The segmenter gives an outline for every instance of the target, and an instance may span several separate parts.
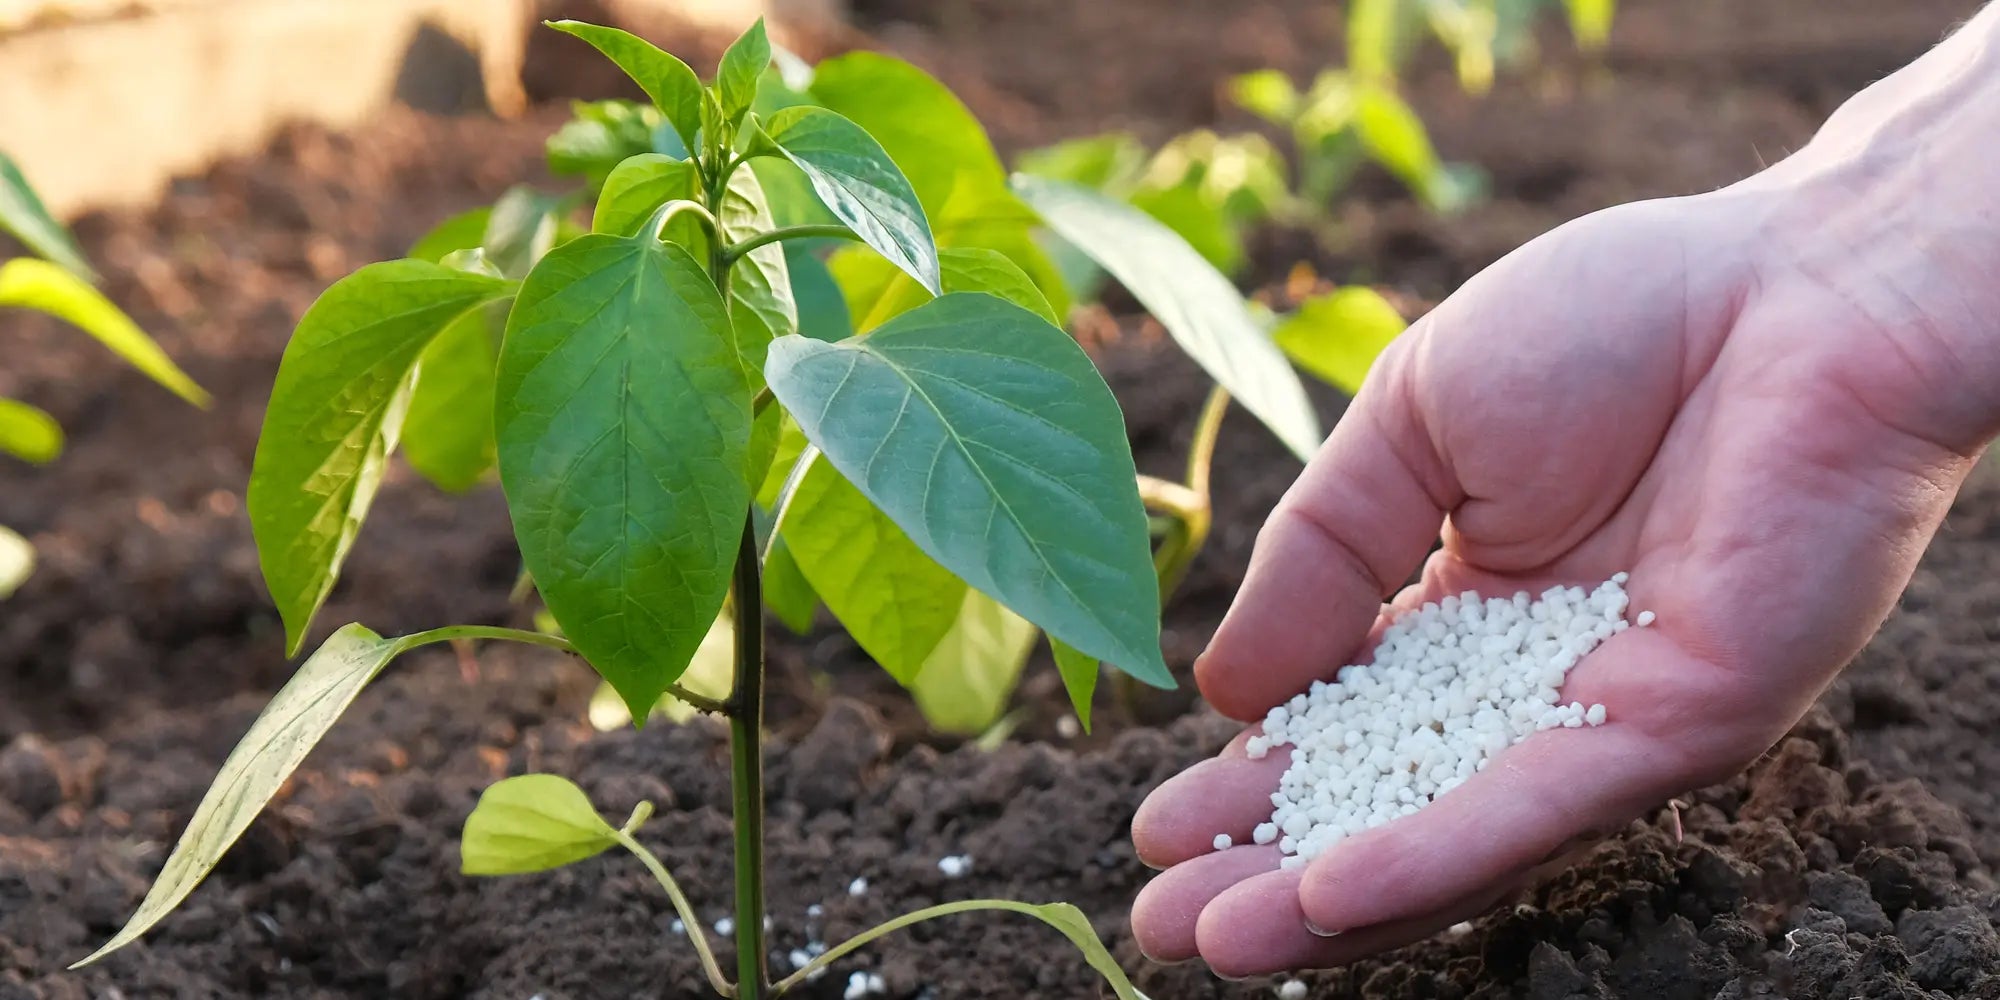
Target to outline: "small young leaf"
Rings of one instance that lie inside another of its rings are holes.
[[[651,104],[620,100],[572,103],[573,118],[558,128],[545,143],[546,158],[550,172],[558,176],[582,176],[589,191],[599,190],[608,173],[629,156],[650,152],[668,153],[679,159],[686,159],[685,145],[672,124]]]
[[[312,618],[331,589],[380,482],[384,464],[400,432],[418,359],[436,336],[464,316],[508,293],[510,282],[414,260],[370,264],[331,286],[307,311],[284,352],[256,452],[246,501],[264,575],[286,627],[288,652],[296,654]]]
[[[785,250],[781,244],[766,244],[736,261],[730,277],[730,307],[739,336],[738,348],[747,366],[746,375],[754,391],[763,387],[762,367],[769,340],[798,331],[798,317]],[[732,176],[716,215],[726,242],[735,243],[775,227],[756,173],[740,169]]]
[[[93,276],[92,269],[69,233],[48,211],[12,158],[0,151],[0,231],[11,234],[30,250],[69,271],[74,276],[89,282]]]
[[[1477,196],[1477,182],[1469,183],[1465,172],[1452,170],[1439,160],[1420,117],[1390,87],[1371,86],[1361,89],[1355,113],[1355,130],[1369,156],[1397,177],[1434,210],[1453,212]]]
[[[665,116],[688,149],[697,149],[704,89],[695,73],[683,62],[646,41],[620,29],[566,20],[546,23],[554,28],[584,40],[608,57],[636,82]]]
[[[984,193],[1005,193],[1005,169],[978,118],[940,81],[908,62],[876,52],[857,51],[826,59],[815,70],[810,96],[817,104],[850,120],[878,142],[906,176],[929,217],[939,216],[954,191],[975,188]]]
[[[960,577],[1058,637],[1152,684],[1172,685],[1160,653],[1158,589],[1136,475],[1117,404],[1096,368],[1073,340],[1032,312],[990,295],[958,293],[933,300],[862,337],[832,345],[793,335],[773,343],[766,373],[773,391],[831,462],[926,553]]]
[[[335,631],[272,699],[228,757],[139,908],[115,937],[71,968],[85,966],[136,940],[187,897],[247,828],[366,685],[396,656],[411,647],[407,638],[386,639],[355,623]]]
[[[64,438],[60,426],[53,417],[39,408],[0,396],[0,452],[34,464],[44,464],[56,458],[63,448]]]
[[[525,185],[517,185],[504,193],[493,206],[479,246],[483,248],[487,259],[503,276],[518,280],[556,243],[558,225],[557,210],[559,201]]]
[[[562,777],[546,774],[524,774],[490,784],[465,822],[461,838],[461,873],[476,876],[510,875],[545,871],[590,858],[617,844],[616,829],[603,820],[580,787]]]
[[[755,101],[759,79],[771,64],[772,50],[766,32],[764,21],[761,17],[727,48],[721,58],[715,83],[717,95],[726,120],[732,125],[739,122]]]
[[[438,224],[411,246],[406,257],[440,264],[446,256],[453,252],[481,248],[493,210],[491,207],[480,207],[450,217]]]
[[[74,273],[48,261],[32,258],[15,258],[0,265],[0,307],[14,306],[43,312],[69,322],[99,340],[114,353],[154,381],[195,405],[206,407],[211,398],[161,350],[159,346],[109,300]]]
[[[418,373],[401,434],[401,452],[410,466],[441,489],[451,493],[471,489],[493,466],[497,456],[493,427],[493,396],[498,344],[509,301],[503,300],[470,311],[445,328],[420,355]]]
[[[1161,323],[1188,354],[1301,458],[1309,458],[1320,445],[1321,427],[1296,374],[1270,339],[1259,329],[1239,291],[1180,237],[1141,211],[1075,185],[1017,175],[1014,187],[1062,238],[1086,253],[1119,280]]]
[[[1300,366],[1351,396],[1357,393],[1374,360],[1408,325],[1396,308],[1374,290],[1363,287],[1348,287],[1304,301],[1296,312],[1285,319],[1273,330],[1273,339]]]
[[[751,430],[751,398],[725,307],[705,271],[680,248],[650,239],[590,235],[557,247],[528,275],[511,314],[501,356],[495,406],[501,476],[523,558],[547,604],[584,657],[621,692],[636,717],[642,717],[687,666],[722,605],[751,492],[744,471]]]
[[[798,332],[812,339],[833,342],[852,336],[855,331],[844,294],[825,263],[802,241],[784,241],[793,296],[799,319]]]
[[[1092,703],[1101,672],[1099,661],[1052,637],[1050,646],[1063,683],[1083,730],[1087,733],[1091,730]]]
[[[964,292],[981,292],[994,295],[1033,312],[1053,326],[1060,326],[1060,321],[1034,282],[1009,258],[996,250],[959,248],[940,250],[941,275],[945,293]],[[861,330],[872,329],[928,301],[933,297],[906,275],[898,273],[858,324]]]
[[[989,728],[1003,715],[1039,633],[1033,625],[983,593],[967,589],[949,629],[911,680],[905,681],[926,720],[939,731],[975,736]]]
[[[1274,124],[1287,125],[1300,113],[1301,96],[1291,78],[1282,71],[1274,69],[1264,69],[1234,77],[1229,84],[1229,95],[1240,107]]]
[[[699,183],[694,165],[690,161],[676,159],[660,154],[641,154],[623,160],[607,177],[595,205],[592,232],[618,236],[636,236],[658,208],[671,200],[692,200],[699,196]]]
[[[911,185],[885,151],[868,133],[841,115],[821,108],[804,106],[785,109],[771,118],[767,132],[788,159],[803,171],[826,206],[863,241],[935,294],[941,290],[937,250],[923,209]]]
[[[33,572],[34,564],[34,551],[32,546],[25,538],[4,526],[0,526],[0,601],[10,597]]]
[[[799,482],[785,512],[780,534],[802,574],[866,653],[902,684],[910,685],[959,616],[967,584],[923,552],[910,538],[824,459],[814,461]]]

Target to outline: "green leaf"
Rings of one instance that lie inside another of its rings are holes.
[[[39,408],[14,400],[0,397],[0,451],[32,464],[44,464],[59,456],[64,444],[63,432],[54,418]]]
[[[904,681],[925,718],[937,730],[960,735],[977,735],[992,726],[1004,713],[1039,633],[1032,624],[977,590],[966,590],[949,628],[912,679]]]
[[[1285,318],[1273,332],[1273,339],[1300,366],[1351,396],[1357,393],[1374,361],[1395,337],[1401,334],[1408,325],[1396,308],[1373,289],[1349,286],[1302,302],[1297,312]]]
[[[546,23],[551,27],[582,39],[596,48],[635,81],[665,116],[688,150],[699,149],[697,134],[701,123],[701,110],[705,91],[695,73],[683,62],[646,41],[620,29],[566,20]]]
[[[876,140],[908,179],[927,215],[936,220],[955,191],[968,190],[1005,195],[1005,170],[986,132],[968,108],[942,83],[909,62],[875,52],[855,51],[823,61],[815,69],[810,96],[823,107],[848,119]]]
[[[830,342],[844,339],[855,333],[845,296],[825,263],[800,241],[783,241],[798,320],[798,332],[813,339]]]
[[[119,308],[74,273],[48,261],[32,258],[15,258],[0,265],[0,307],[13,306],[41,311],[70,323],[99,340],[114,353],[154,381],[195,405],[206,407],[211,397],[197,385]]]
[[[386,460],[400,433],[418,360],[434,338],[461,318],[508,293],[510,282],[414,260],[370,264],[331,286],[307,311],[284,352],[258,443],[246,500],[264,576],[286,626],[288,653],[296,654],[314,615],[330,591],[378,487]]]
[[[1136,182],[1147,158],[1145,150],[1136,137],[1126,132],[1112,132],[1099,135],[1067,140],[1022,154],[1017,160],[1017,169],[1022,173],[1069,182],[1108,192],[1122,191]]]
[[[1594,51],[1600,50],[1608,43],[1611,27],[1615,17],[1616,0],[1564,0],[1573,35],[1583,49]]]
[[[1090,256],[1119,280],[1162,324],[1185,351],[1303,460],[1316,451],[1321,439],[1320,425],[1298,378],[1272,341],[1259,329],[1240,293],[1184,240],[1141,211],[1074,185],[1017,175],[1016,189],[1062,238]]]
[[[1059,673],[1083,730],[1087,733],[1091,730],[1092,702],[1101,672],[1099,660],[1082,653],[1058,640],[1050,639],[1050,645]]]
[[[481,248],[494,209],[490,207],[480,207],[453,216],[440,223],[416,242],[406,254],[410,258],[440,264],[446,256],[455,252]]]
[[[734,683],[735,629],[731,614],[726,610],[715,619],[696,651],[687,670],[678,680],[679,687],[697,695],[705,696],[716,701],[725,701],[732,692]],[[677,724],[684,724],[699,714],[699,708],[668,693],[655,705],[654,714]]]
[[[902,684],[909,685],[924,668],[927,659],[959,617],[967,584],[930,557],[829,463],[820,459],[809,466],[792,495],[779,532],[803,576],[866,653]]]
[[[28,183],[17,163],[4,152],[0,152],[0,230],[12,235],[31,251],[62,267],[87,282],[93,278],[93,271],[68,231],[53,217]]]
[[[476,876],[509,875],[546,871],[590,858],[617,844],[616,829],[602,819],[578,785],[550,774],[527,774],[501,780],[486,788],[464,825],[461,838],[461,873]]]
[[[559,200],[545,195],[526,185],[517,185],[504,193],[493,206],[480,244],[489,262],[505,277],[519,280],[556,243]]]
[[[1213,267],[1225,274],[1233,273],[1241,267],[1246,257],[1239,228],[1219,204],[1210,201],[1191,179],[1168,187],[1136,191],[1131,198],[1131,204],[1164,225],[1182,239]]]
[[[1425,4],[1408,0],[1350,0],[1346,25],[1349,69],[1358,76],[1380,80],[1394,80],[1406,58],[1417,29],[1423,22]]]
[[[1057,637],[1150,683],[1172,685],[1159,650],[1159,604],[1146,525],[1121,414],[1103,378],[1075,342],[1034,313],[989,295],[958,293],[934,300],[860,338],[831,345],[795,335],[773,342],[767,373],[773,391],[836,468],[936,561]]]
[[[720,60],[715,86],[717,96],[726,120],[732,125],[739,122],[755,101],[759,79],[771,64],[772,52],[763,21],[761,17],[726,49]]]
[[[784,536],[780,534],[773,542],[764,563],[763,592],[766,606],[782,625],[796,634],[804,635],[810,632],[820,599],[798,567]]]
[[[1229,93],[1232,100],[1242,108],[1274,124],[1287,125],[1298,115],[1302,98],[1291,78],[1282,71],[1274,69],[1265,69],[1238,76],[1229,81]]]
[[[747,376],[753,392],[763,386],[762,367],[769,340],[798,331],[798,315],[784,246],[775,243],[759,247],[737,260],[730,274],[730,307],[739,336],[738,349],[747,367]],[[731,178],[717,213],[726,243],[734,243],[775,228],[757,174],[740,168]]]
[[[924,212],[911,185],[885,151],[866,131],[840,115],[821,108],[801,106],[781,110],[768,122],[768,133],[790,162],[801,168],[824,204],[864,242],[935,294],[941,289],[937,249]]]
[[[642,717],[687,666],[723,603],[751,491],[744,474],[751,431],[751,398],[725,307],[705,271],[682,249],[652,239],[590,235],[558,247],[527,277],[510,316],[499,367],[496,418],[501,476],[524,561],[549,608],[585,658],[622,694],[636,717]]]
[[[110,941],[70,968],[85,966],[136,940],[188,896],[247,828],[361,691],[393,658],[422,641],[412,637],[385,639],[359,624],[348,624],[332,634],[262,711],[225,762],[137,911]]]
[[[1034,312],[1052,326],[1060,326],[1060,321],[1033,281],[1008,257],[997,251],[985,249],[948,249],[939,252],[944,292],[981,292],[994,295]],[[930,300],[934,297],[906,275],[897,273],[858,325],[863,330],[872,329]]]
[[[694,200],[699,194],[699,183],[694,165],[690,162],[655,153],[634,155],[619,164],[607,177],[595,205],[592,226],[593,232],[619,236],[636,236],[655,212],[669,200]]]
[[[1421,119],[1394,91],[1386,87],[1373,86],[1361,89],[1355,113],[1355,130],[1370,157],[1402,181],[1430,207],[1439,211],[1455,211],[1477,196],[1477,185],[1462,171],[1452,171],[1438,159]]]
[[[0,526],[0,601],[10,597],[33,572],[34,564],[34,551],[32,545],[20,535],[4,526]]]
[[[607,174],[628,157],[647,152],[668,153],[686,159],[685,143],[658,110],[649,104],[622,100],[607,100],[594,102],[572,102],[573,118],[558,128],[544,144],[550,173],[560,176],[582,176],[591,191],[600,188]]]
[[[507,302],[502,301],[468,312],[445,328],[420,355],[417,377],[401,433],[401,452],[410,466],[441,489],[452,493],[471,489],[494,465],[497,455],[493,427],[493,397],[499,333],[504,327]]]

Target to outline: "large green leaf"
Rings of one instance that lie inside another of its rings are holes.
[[[1141,211],[1078,186],[1022,175],[1015,178],[1016,189],[1062,238],[1090,256],[1119,280],[1162,324],[1186,352],[1301,458],[1310,458],[1321,442],[1321,427],[1298,378],[1274,343],[1260,330],[1239,291],[1180,237]]]
[[[0,230],[12,235],[31,251],[63,267],[77,277],[88,281],[92,276],[92,269],[69,233],[49,212],[29,184],[15,161],[4,152],[0,152]]]
[[[981,292],[994,295],[1032,311],[1053,326],[1059,326],[1060,322],[1047,300],[1027,274],[1007,256],[995,250],[956,248],[939,251],[944,292]],[[857,324],[861,330],[872,329],[934,298],[931,294],[906,275],[897,273]]]
[[[927,215],[937,220],[955,190],[965,189],[1005,194],[1005,170],[986,132],[968,108],[938,80],[908,62],[875,52],[857,51],[822,61],[815,69],[809,97],[861,127],[879,143],[912,184]]]
[[[550,774],[526,774],[504,779],[489,786],[465,821],[461,837],[461,873],[476,876],[509,875],[546,871],[592,857],[617,844],[617,830],[602,819],[581,789],[566,779]]]
[[[1273,330],[1273,339],[1300,366],[1352,396],[1357,393],[1376,358],[1408,325],[1396,308],[1374,290],[1363,287],[1347,287],[1307,300]]]
[[[714,87],[725,118],[732,125],[739,122],[755,101],[760,78],[771,63],[772,51],[763,21],[761,17],[726,49],[720,60]]]
[[[879,143],[863,129],[837,113],[819,107],[802,106],[784,109],[772,117],[766,130],[787,159],[802,170],[825,205],[864,242],[935,294],[940,288],[937,250],[923,208],[910,184]]]
[[[0,264],[0,307],[13,306],[40,311],[67,321],[93,336],[121,358],[164,387],[197,406],[206,406],[211,398],[163,352],[155,342],[109,300],[74,273],[48,261],[32,258],[16,258]]]
[[[422,353],[401,436],[401,452],[410,466],[444,491],[461,492],[471,488],[494,466],[497,454],[493,428],[493,399],[499,332],[504,326],[507,303],[503,300],[468,312],[446,327]]]
[[[39,408],[0,396],[0,452],[34,464],[44,464],[56,458],[63,448],[64,440],[60,426],[53,417]]]
[[[772,389],[827,458],[930,557],[1050,633],[1153,684],[1172,685],[1159,651],[1159,606],[1147,530],[1121,414],[1103,378],[1075,342],[1034,313],[993,296],[961,293],[940,297],[863,337],[831,345],[795,335],[773,342],[767,373]]]
[[[831,342],[844,339],[855,332],[844,293],[824,262],[802,241],[785,241],[783,245],[787,256],[787,266],[799,322],[798,332],[814,339]]]
[[[4,526],[0,526],[0,600],[11,596],[32,573],[34,566],[34,551],[32,545],[20,535]]]
[[[967,584],[931,558],[827,461],[815,460],[798,482],[779,530],[800,572],[866,653],[903,684],[911,684],[958,617]]]
[[[385,462],[400,433],[418,360],[435,337],[468,314],[508,293],[512,282],[411,259],[369,265],[331,286],[307,311],[284,352],[258,444],[246,501],[265,579],[286,626],[288,651],[296,654],[312,618],[329,593],[379,484]]]
[[[913,678],[905,681],[926,720],[940,731],[972,736],[990,728],[1004,713],[1039,632],[1032,624],[979,591],[965,590],[947,630]]]
[[[225,762],[137,911],[113,938],[71,968],[89,964],[139,938],[191,893],[288,779],[362,689],[395,657],[413,646],[412,637],[386,639],[355,623],[334,632],[263,710]]]
[[[772,542],[764,563],[763,588],[766,607],[785,627],[796,634],[805,635],[811,630],[820,598],[799,569],[785,538],[781,535]]]
[[[549,608],[584,656],[623,696],[636,717],[642,717],[690,661],[722,605],[751,493],[744,471],[751,430],[751,397],[724,304],[704,270],[680,248],[650,239],[590,235],[558,247],[529,275],[511,313],[501,357],[496,412],[501,474],[523,558]]]
[[[694,72],[682,61],[641,38],[619,29],[569,20],[548,22],[549,26],[582,39],[596,48],[635,81],[661,111],[689,150],[699,149],[697,134],[701,123],[701,111],[705,90]]]

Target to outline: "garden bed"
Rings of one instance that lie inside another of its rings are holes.
[[[663,807],[643,836],[681,875],[708,920],[729,896],[724,734],[704,724],[593,736],[580,720],[593,680],[579,664],[538,650],[487,649],[472,675],[446,652],[413,657],[365,695],[207,885],[148,939],[82,974],[60,971],[122,924],[226,752],[287,673],[278,621],[263,590],[240,498],[283,337],[313,295],[360,262],[397,255],[432,222],[537,174],[541,140],[565,112],[556,101],[513,123],[397,112],[352,135],[292,129],[265,153],[180,181],[154,211],[90,216],[77,229],[110,289],[219,400],[200,415],[39,322],[9,313],[0,393],[44,404],[71,431],[72,450],[48,470],[0,469],[0,519],[34,538],[44,566],[0,612],[0,997],[606,997],[695,995],[699,972],[643,869],[617,857],[522,880],[470,880],[457,875],[456,829],[486,783],[530,769],[572,776],[608,814],[648,797]],[[1694,796],[1641,822],[1515,908],[1441,939],[1345,971],[1307,977],[1336,995],[1898,996],[2000,996],[2000,965],[2000,752],[1987,737],[2000,710],[2000,487],[1978,486],[1963,497],[1893,619],[1805,725],[1745,777]],[[1125,827],[1144,792],[1231,734],[1185,690],[1123,707],[1102,694],[1096,734],[1063,738],[1061,689],[1046,661],[1033,665],[1021,699],[1036,708],[1013,742],[990,754],[929,736],[903,696],[835,628],[773,649],[772,898],[777,948],[802,945],[807,905],[824,904],[823,940],[929,901],[991,895],[1076,902],[1152,997],[1270,996],[1268,983],[1222,984],[1196,966],[1150,968],[1132,946],[1124,911],[1146,876]],[[1492,172],[1494,200],[1454,220],[1429,217],[1386,182],[1366,181],[1342,207],[1343,244],[1324,248],[1279,232],[1259,235],[1253,285],[1276,281],[1301,257],[1332,278],[1381,282],[1414,301],[1434,300],[1520,241],[1601,205],[1723,184],[1798,146],[1841,97],[1915,55],[1977,5],[1969,0],[1630,0],[1605,73],[1567,63],[1472,103],[1435,72],[1415,84],[1444,152]],[[1234,4],[1038,0],[856,1],[863,28],[943,75],[988,120],[1005,150],[1115,126],[1155,139],[1191,125],[1246,124],[1217,110],[1216,83],[1263,64],[1306,72],[1336,43],[1333,4],[1318,0]],[[505,597],[519,565],[497,490],[449,498],[396,469],[321,620],[404,632],[454,621],[520,621]],[[848,962],[880,971],[895,997],[1091,997],[1095,978],[1046,928],[1025,921],[960,918]],[[1218,473],[1218,530],[1167,616],[1167,658],[1182,677],[1239,583],[1256,529],[1297,468],[1258,425],[1232,417]],[[1174,469],[1206,380],[1136,317],[1118,316],[1099,355],[1122,399],[1142,468]],[[970,853],[973,873],[948,881],[935,860]],[[818,995],[839,996],[845,975],[820,981]]]

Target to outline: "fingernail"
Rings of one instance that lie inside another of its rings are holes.
[[[1332,938],[1337,936],[1343,932],[1336,930],[1326,930],[1318,926],[1308,919],[1305,922],[1306,929],[1316,936],[1323,938]]]

